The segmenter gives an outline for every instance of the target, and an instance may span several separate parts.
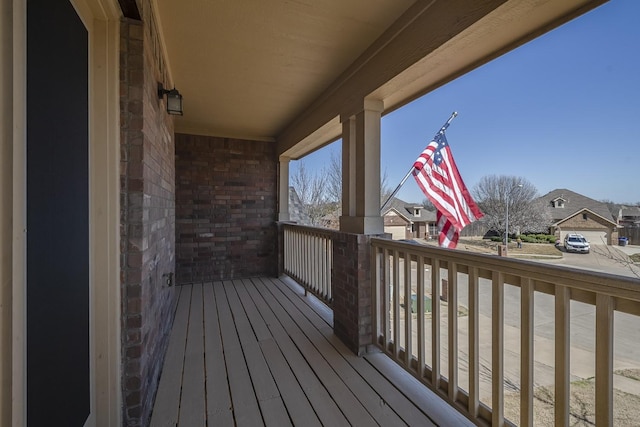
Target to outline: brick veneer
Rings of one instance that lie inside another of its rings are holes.
[[[335,234],[333,242],[333,268],[332,277],[333,295],[334,333],[355,353],[360,355],[366,352],[368,347],[372,342],[372,293],[370,276],[370,236],[364,235],[343,233],[339,232]]]
[[[265,142],[180,134],[176,134],[176,203],[177,283],[186,283],[276,274],[277,266],[276,220],[277,216],[277,167],[278,163],[275,144]]]
[[[147,426],[151,411],[172,323],[176,299],[174,287],[168,287],[162,274],[175,272],[175,206],[174,183],[175,179],[173,125],[157,96],[157,83],[161,78],[151,41],[151,29],[142,22],[124,19],[121,25],[120,89],[121,119],[121,266],[122,360],[123,426]]]

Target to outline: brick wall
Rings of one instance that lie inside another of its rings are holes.
[[[162,80],[153,47],[151,29],[139,21],[123,20],[121,27],[120,87],[121,121],[121,262],[122,360],[123,426],[147,425],[156,391],[174,312],[176,298],[174,287],[168,287],[162,274],[175,272],[175,182],[173,122],[164,110],[164,103],[157,98],[157,82]]]
[[[277,167],[278,163],[275,144],[264,142],[181,134],[176,134],[176,232],[177,250],[176,273],[178,283],[186,283],[276,274],[277,262],[276,220],[277,216]]]
[[[406,226],[409,224],[407,220],[400,216],[391,214],[390,214],[383,216],[384,225],[387,226],[402,225]]]
[[[601,230],[604,228],[608,228],[612,226],[611,224],[608,224],[601,218],[588,212],[581,212],[568,219],[564,220],[561,225],[562,229],[567,230],[574,229],[585,230],[590,229],[597,230]],[[582,216],[586,216],[586,219]]]
[[[334,323],[334,332],[353,352],[359,355],[364,353],[372,342],[372,295],[370,275],[370,236],[344,233],[336,233],[333,242],[333,269],[332,276]]]

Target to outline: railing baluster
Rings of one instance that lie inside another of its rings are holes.
[[[299,245],[300,234],[295,233],[292,237],[292,243],[293,249],[292,253],[293,257],[293,262],[291,268],[292,272],[296,278],[300,278],[299,273],[299,269],[298,267],[300,254]]]
[[[311,245],[313,249],[311,252],[311,256],[312,260],[310,263],[312,272],[312,277],[311,282],[313,290],[324,298],[325,296],[321,291],[319,284],[319,269],[320,265],[317,261],[319,255],[318,246],[318,236],[314,233],[311,237]]]
[[[422,379],[424,378],[425,364],[425,312],[424,302],[425,294],[424,284],[425,278],[424,271],[425,265],[423,256],[419,255],[417,259],[417,273],[416,277],[417,283],[416,295],[417,301],[417,344],[418,348],[417,361],[417,371],[418,377]]]
[[[330,240],[326,239],[323,242],[322,246],[324,265],[324,287],[326,295],[328,300],[331,300],[332,296],[330,286],[331,264],[331,256],[329,250],[329,244]]]
[[[458,386],[458,314],[457,316],[458,304],[457,273],[457,265],[452,262],[448,262],[448,285],[447,289],[448,293],[447,297],[448,301],[448,351],[449,382],[448,396],[454,402],[457,400]]]
[[[504,389],[504,288],[504,273],[494,271],[492,274],[492,367],[491,371],[492,377],[492,426],[500,426],[504,425],[504,413],[503,409]]]
[[[372,273],[371,277],[373,289],[372,290],[372,324],[374,345],[378,344],[378,340],[381,334],[381,328],[380,324],[381,320],[381,307],[385,306],[381,304],[382,300],[381,289],[383,277],[381,271],[380,248],[372,247],[371,251],[372,257],[371,261]]]
[[[308,227],[285,224],[283,228],[283,253],[284,272],[299,282],[304,288],[306,294],[309,290],[327,303],[331,303],[332,289],[331,291],[332,239],[334,231]]]
[[[406,251],[404,254],[404,306],[405,322],[405,366],[411,368],[412,348],[412,314],[411,309],[412,305],[411,296],[411,256]]]
[[[391,328],[390,311],[391,306],[390,301],[391,272],[390,269],[391,265],[390,254],[391,250],[387,249],[383,249],[384,287],[384,293],[383,305],[381,309],[383,320],[383,347],[385,352],[388,353],[388,346],[390,339]]]
[[[432,279],[431,283],[433,300],[432,301],[432,356],[432,386],[436,391],[440,386],[440,368],[441,364],[440,355],[440,351],[441,347],[440,342],[440,322],[441,318],[440,311],[440,260],[436,258],[432,258]]]
[[[597,294],[596,299],[596,373],[595,377],[596,391],[596,408],[595,412],[596,416],[596,426],[603,427],[613,426],[613,332],[614,320],[613,316],[614,302],[613,298],[609,296],[601,294]]]
[[[555,425],[562,426],[569,426],[570,378],[570,292],[567,286],[557,286],[555,294]]]
[[[322,295],[326,300],[327,296],[323,286],[324,278],[323,271],[324,273],[324,255],[322,252],[322,237],[317,234],[315,244],[316,255],[317,275],[317,290],[320,295]]]
[[[394,353],[394,360],[400,360],[400,322],[399,317],[400,307],[399,264],[399,259],[398,250],[393,250],[393,277],[392,281],[393,291],[393,331]]]
[[[320,273],[319,284],[320,282],[320,292],[326,299],[330,299],[329,294],[327,283],[327,266],[328,268],[327,260],[326,243],[326,239],[319,238],[318,245],[319,249]]]
[[[331,302],[333,299],[333,294],[331,284],[331,276],[333,272],[333,245],[331,239],[327,239],[326,244],[326,257],[328,265],[327,268],[327,284],[329,299]]]
[[[468,411],[475,420],[478,416],[479,404],[479,293],[478,289],[479,285],[478,271],[477,267],[471,267],[469,273],[468,283],[469,325],[469,394]]]
[[[534,355],[534,292],[532,280],[526,277],[521,284],[521,360],[520,373],[521,377],[520,416],[520,424],[524,427],[529,427],[533,426],[533,390],[534,384],[533,377]]]

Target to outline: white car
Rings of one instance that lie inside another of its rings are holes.
[[[590,249],[590,244],[584,236],[580,234],[566,234],[564,241],[564,247],[567,252],[576,252],[589,253]]]

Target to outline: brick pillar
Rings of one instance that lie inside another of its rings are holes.
[[[372,342],[372,296],[370,266],[370,236],[340,232],[335,235],[333,242],[333,267],[332,276],[334,323],[334,332],[352,351],[358,355],[365,353]]]

